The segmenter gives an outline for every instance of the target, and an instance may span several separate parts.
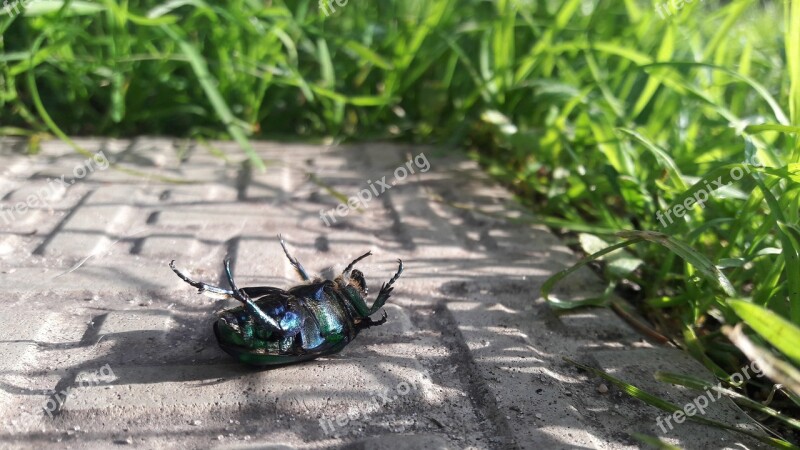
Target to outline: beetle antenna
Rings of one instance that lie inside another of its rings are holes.
[[[371,250],[357,258],[348,265],[342,273],[342,276],[348,275],[353,268],[356,263],[365,258],[372,255],[372,254]]]

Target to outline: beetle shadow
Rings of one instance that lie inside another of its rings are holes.
[[[195,382],[213,383],[219,380],[235,378],[270,369],[247,366],[237,363],[219,347],[211,329],[213,320],[209,320],[207,308],[195,308],[198,310],[174,314],[159,309],[135,311],[136,318],[148,317],[170,321],[167,333],[158,329],[143,329],[102,333],[103,326],[107,324],[110,312],[104,312],[93,317],[94,326],[88,328],[80,340],[69,342],[45,342],[33,340],[2,340],[0,344],[31,344],[36,346],[39,360],[60,360],[64,353],[78,353],[77,357],[67,358],[81,362],[68,366],[61,365],[54,370],[42,370],[28,371],[11,370],[1,371],[0,375],[19,375],[29,380],[38,380],[58,374],[58,386],[63,387],[73,385],[76,378],[81,372],[95,372],[100,368],[107,365],[114,371],[115,379],[105,384],[114,385]],[[16,395],[44,395],[52,386],[44,388],[27,388],[5,381],[0,381],[0,390]],[[117,314],[125,314],[130,311],[111,311]]]

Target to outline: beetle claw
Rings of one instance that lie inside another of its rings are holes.
[[[359,327],[364,329],[372,327],[377,326],[383,325],[387,321],[388,315],[384,309],[381,319],[377,321],[372,320],[370,317],[367,317],[362,320]]]
[[[372,306],[370,312],[373,313],[383,306],[389,298],[394,288],[392,286],[399,277],[403,271],[404,267],[403,266],[402,260],[398,259],[398,269],[396,273],[388,282],[383,284],[379,292],[378,296]]]

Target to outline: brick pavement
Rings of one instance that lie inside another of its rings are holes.
[[[102,448],[132,446],[147,448],[638,448],[630,432],[658,435],[686,448],[754,448],[751,442],[733,434],[685,423],[665,435],[654,423],[659,412],[627,397],[612,386],[608,393],[598,393],[599,382],[562,361],[562,355],[592,364],[680,404],[692,400],[694,394],[655,382],[651,374],[658,369],[710,377],[682,352],[649,344],[608,310],[586,310],[557,315],[539,297],[539,287],[548,276],[574,262],[573,253],[544,228],[504,219],[521,215],[506,191],[497,187],[471,162],[440,149],[377,144],[334,147],[263,142],[256,147],[269,166],[265,173],[252,170],[233,143],[210,143],[228,155],[227,163],[199,143],[145,138],[131,141],[80,139],[79,144],[125,166],[156,175],[195,181],[184,185],[98,168],[64,189],[41,194],[51,178],[72,178],[87,159],[60,142],[47,142],[38,157],[23,156],[21,141],[0,140],[0,206],[0,283],[5,293],[0,316],[0,448]],[[230,304],[198,295],[167,268],[171,259],[194,277],[225,285],[221,260],[231,255],[238,284],[289,286],[298,283],[278,244],[276,235],[282,232],[295,256],[312,272],[330,276],[368,248],[375,255],[359,264],[373,290],[392,275],[398,257],[407,266],[388,305],[388,324],[365,331],[339,355],[270,371],[240,366],[217,347],[211,328],[215,313]],[[334,191],[350,197],[393,171],[424,151],[430,170],[407,176],[364,207],[326,226],[319,214],[339,205]],[[563,284],[561,297],[598,293],[603,285],[586,270]],[[731,403],[716,403],[707,417],[753,426]],[[20,208],[32,195],[41,199],[34,208]],[[114,376],[95,376],[105,366]],[[51,417],[42,410],[58,403]],[[491,217],[468,208],[493,212]]]

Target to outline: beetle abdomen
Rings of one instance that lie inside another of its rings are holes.
[[[173,260],[168,264],[176,275],[201,293],[216,299],[236,299],[242,306],[225,311],[214,324],[214,331],[221,348],[243,362],[258,365],[282,365],[311,359],[339,351],[352,341],[361,330],[385,323],[387,316],[385,312],[380,320],[373,320],[369,317],[382,307],[390,297],[394,283],[403,271],[402,261],[398,260],[399,266],[395,274],[388,282],[383,284],[377,297],[370,307],[366,304],[367,286],[363,273],[353,268],[355,264],[369,256],[370,251],[353,260],[335,280],[312,281],[301,264],[291,256],[281,239],[281,245],[290,263],[303,280],[310,283],[285,290],[267,286],[238,288],[234,280],[229,259],[223,262],[230,290],[194,280],[176,268]]]
[[[310,285],[302,286],[304,293],[313,295],[312,297],[300,298],[294,295],[278,298],[267,295],[255,301],[256,305],[276,320],[281,325],[282,333],[268,331],[258,325],[243,306],[226,311],[215,326],[215,332],[225,351],[241,359],[244,354],[285,356],[320,355],[337,352],[353,339],[357,333],[351,312],[338,294],[334,289],[322,289],[329,286],[321,282],[318,286]],[[297,288],[292,294],[299,293]]]

